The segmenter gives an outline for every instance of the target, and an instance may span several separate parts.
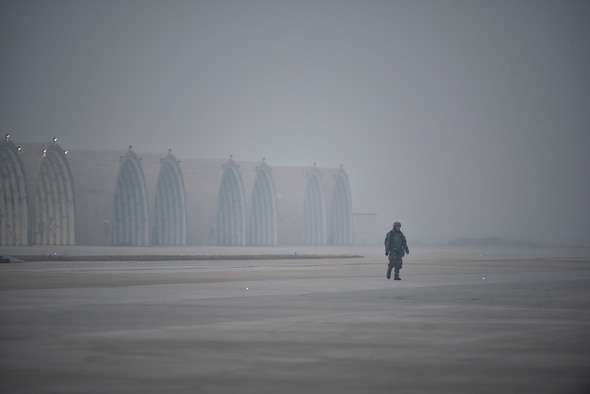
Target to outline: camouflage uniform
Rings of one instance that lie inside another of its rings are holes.
[[[394,280],[401,280],[399,273],[402,267],[402,258],[405,254],[409,254],[406,238],[400,229],[402,223],[395,222],[392,230],[387,233],[385,239],[385,255],[389,256],[389,260],[387,274],[387,279],[390,279],[392,269],[394,269]]]

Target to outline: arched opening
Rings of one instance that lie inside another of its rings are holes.
[[[118,246],[147,246],[148,240],[147,210],[145,181],[139,158],[133,151],[129,150],[126,155],[121,157],[121,162],[115,191],[114,208],[114,220],[112,244]]]
[[[4,139],[0,144],[0,245],[11,246],[23,246],[28,245],[28,210],[26,184],[26,180],[23,165],[20,157],[19,150],[10,140],[7,134]]]
[[[270,168],[264,161],[257,169],[257,173],[254,185],[252,197],[252,204],[250,214],[248,237],[248,244],[259,246],[269,246],[277,244],[277,218],[276,207],[275,190]]]
[[[348,245],[352,243],[352,209],[350,188],[348,181],[348,176],[342,169],[335,177],[332,199],[331,210],[331,226],[329,239],[329,243],[336,245]]]
[[[324,245],[326,242],[325,209],[323,192],[321,176],[318,170],[314,167],[312,171],[307,176],[308,178],[305,192],[304,207],[304,243],[308,245]]]
[[[231,158],[224,168],[218,200],[217,219],[217,244],[225,246],[242,246],[246,244],[245,229],[245,213],[244,192],[243,185],[239,171],[239,168]]]
[[[155,201],[155,221],[152,234],[152,243],[155,245],[186,245],[186,214],[185,189],[182,174],[178,160],[169,152],[162,162],[157,182]]]
[[[34,200],[34,211],[31,228],[32,234],[31,240],[33,244],[42,245],[75,245],[75,214],[73,180],[64,150],[55,142],[41,152],[43,156],[37,182],[37,188]]]

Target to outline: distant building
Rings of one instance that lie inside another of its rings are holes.
[[[259,246],[282,245],[348,245],[353,243],[353,220],[350,188],[346,172],[341,168],[299,167],[271,167],[264,159],[260,162],[237,162],[233,160],[178,159],[169,151],[165,154],[135,153],[132,147],[121,151],[77,150],[64,152],[55,138],[51,144],[23,144],[18,148],[7,135],[0,145],[0,245],[120,245],[137,246],[160,245],[223,245],[232,246],[255,245]]]

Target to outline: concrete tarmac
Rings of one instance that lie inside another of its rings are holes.
[[[416,248],[404,261],[401,282],[385,279],[386,259],[379,247],[358,251],[364,258],[185,261],[59,261],[0,264],[0,392],[5,393],[471,393],[563,393],[582,394],[590,392],[590,250],[536,249],[493,250]]]

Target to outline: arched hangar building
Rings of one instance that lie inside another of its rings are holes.
[[[350,245],[353,241],[353,220],[350,188],[346,172],[341,168],[299,167],[270,166],[264,159],[259,162],[238,162],[234,160],[190,159],[179,160],[169,151],[165,154],[135,153],[132,147],[121,151],[78,150],[66,152],[55,140],[48,144],[29,143],[16,146],[7,134],[0,145],[0,245],[111,245],[116,246],[183,245],[267,246],[278,245]]]

